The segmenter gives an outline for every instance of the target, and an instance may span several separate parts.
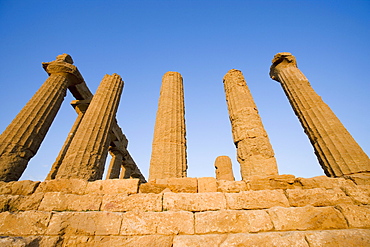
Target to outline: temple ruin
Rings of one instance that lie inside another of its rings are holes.
[[[295,57],[289,53],[279,53],[273,58],[269,76],[280,83],[313,146],[317,157],[326,175],[310,178],[302,178],[279,173],[273,150],[251,94],[241,71],[235,69],[228,71],[223,80],[232,133],[242,177],[242,181],[235,181],[230,158],[226,156],[218,156],[214,163],[215,177],[187,178],[185,112],[182,76],[177,72],[168,72],[163,76],[154,131],[148,183],[128,151],[128,140],[118,124],[116,113],[124,83],[119,74],[105,75],[93,96],[70,56],[66,54],[58,56],[56,60],[42,65],[50,76],[0,136],[0,246],[39,246],[43,247],[96,246],[143,246],[166,247],[199,246],[302,246],[306,247],[325,246],[370,246],[370,162],[368,157],[329,108],[315,92],[306,78],[298,68]],[[19,180],[29,161],[37,152],[68,91],[76,98],[70,103],[78,115],[45,181]],[[106,179],[102,179],[108,153],[112,156],[106,172]]]

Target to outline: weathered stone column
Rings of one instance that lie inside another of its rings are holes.
[[[284,91],[288,98],[295,113],[298,117],[315,150],[315,153],[318,158],[319,162],[327,176],[335,177],[357,173],[366,172],[370,172],[370,161],[368,157],[328,106],[313,89],[308,80],[298,68],[295,57],[289,53],[277,53],[272,61],[270,73],[271,78],[281,83]]]
[[[55,177],[60,166],[70,145],[73,138],[78,128],[87,109],[90,102],[90,100],[73,100],[71,103],[78,115],[71,129],[61,150],[58,155],[58,156],[53,164],[51,169],[49,173],[46,178],[46,180],[56,179],[55,178]]]
[[[47,63],[43,63],[43,67],[50,76],[0,136],[0,181],[11,181],[18,180],[24,171],[30,159],[35,155],[39,148],[60,107],[66,94],[66,89],[70,86],[83,82],[83,79],[77,68],[73,64],[73,60],[68,54],[58,55],[55,61]]]
[[[150,164],[150,170],[149,179],[166,178],[177,178],[186,177],[187,171],[186,144],[186,134],[184,113],[185,115],[184,102],[183,81],[181,75],[176,72],[168,72],[163,76],[157,113],[152,146],[152,152]]]
[[[90,104],[72,141],[61,164],[57,173],[56,178],[74,178],[85,179],[91,181],[101,179],[104,171],[104,166],[110,142],[109,134],[115,117],[123,87],[123,81],[119,75],[115,74],[111,75],[106,75],[99,86],[96,93],[92,99]]]
[[[109,167],[107,172],[106,179],[115,179],[120,177],[121,165],[122,167],[123,161],[123,155],[122,150],[116,147],[111,147],[113,146],[109,147],[109,152],[111,155],[112,156]]]
[[[274,153],[267,134],[264,128],[255,103],[243,76],[242,72],[238,70],[232,69],[223,78],[225,92],[232,129],[233,138],[237,149],[237,159],[241,166],[241,173],[242,179],[254,175],[278,175],[278,170]]]
[[[214,165],[216,170],[215,169],[216,175],[216,179],[221,180],[225,180],[234,181],[235,179],[233,174],[232,165],[231,159],[227,156],[218,156],[215,161]]]

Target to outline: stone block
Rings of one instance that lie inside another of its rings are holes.
[[[169,212],[130,212],[122,214],[122,223],[120,233],[122,235],[140,235],[159,234],[166,235],[189,234],[194,234],[194,215],[190,212],[178,211],[180,212]]]
[[[118,235],[122,219],[122,213],[108,212],[95,212],[92,211],[88,212],[54,212],[50,221],[50,223],[46,232],[47,235],[83,235],[87,236],[98,235]]]
[[[223,193],[216,192],[200,193],[177,193],[167,192],[169,193],[164,193],[163,198],[163,209],[165,210],[180,211],[178,210],[189,211],[199,211],[218,210],[226,208],[226,201],[225,197]]]
[[[242,246],[258,246],[273,247],[290,246],[309,247],[308,243],[306,242],[304,233],[302,232],[292,231],[294,232],[281,232],[283,233],[275,232],[262,233],[254,234],[246,233],[228,234],[225,240],[219,247]]]
[[[138,193],[139,183],[140,179],[109,179],[105,180],[99,180],[91,182],[88,182],[86,189],[86,194],[91,193],[112,194],[134,194]]]
[[[347,224],[345,219],[341,213],[333,207],[319,207],[307,206],[303,207],[291,208],[275,207],[267,210],[270,215],[275,228],[275,230],[281,231],[298,230],[310,230],[333,229],[343,229],[347,228]]]
[[[113,247],[117,247],[121,246],[130,247],[144,247],[148,246],[153,247],[172,247],[173,236],[157,235],[145,235],[143,236],[88,236],[90,237],[84,236],[66,236],[63,242],[63,246],[70,247],[68,246],[89,247],[108,247],[106,246]]]
[[[8,182],[0,181],[0,192],[1,196],[3,194],[12,194],[12,184],[15,182]]]
[[[140,193],[138,194],[129,195],[121,194],[114,195],[112,194],[108,194],[104,195],[101,210],[108,211],[117,211],[121,212],[130,211],[162,211],[162,194],[154,194],[150,193],[148,194]]]
[[[36,192],[62,192],[68,194],[84,194],[88,182],[86,180],[78,179],[55,179],[53,180],[48,180],[40,183],[36,190]]]
[[[262,210],[250,210],[246,211],[230,210],[220,210],[222,211],[204,212],[195,213],[195,230],[196,234],[223,233],[254,232],[269,231],[273,229],[273,225],[269,216],[266,211]]]
[[[122,214],[122,224],[120,230],[120,235],[149,235],[154,234],[156,233],[157,221],[158,219],[157,214],[159,213],[151,212],[141,212],[137,211],[135,212],[129,212]]]
[[[206,235],[176,235],[173,240],[173,247],[202,247],[206,245],[208,247],[218,247],[224,241],[227,236],[226,234],[208,234]]]
[[[342,213],[346,219],[350,227],[363,228],[370,228],[370,207],[368,206],[347,205],[338,205],[337,207]]]
[[[359,174],[355,174],[344,176],[347,180],[348,179],[352,180],[355,184],[360,185],[370,185],[370,173],[357,173]]]
[[[169,178],[168,181],[168,187],[172,192],[179,193],[183,192],[186,193],[197,193],[198,186],[197,183],[197,178],[193,178],[187,177],[185,178]]]
[[[11,186],[12,194],[15,195],[29,195],[33,193],[39,185],[40,183],[39,181],[23,180],[22,181],[10,182]]]
[[[370,203],[370,185],[357,185],[355,186],[346,186],[342,187],[342,190],[357,204],[365,204],[369,205]]]
[[[3,194],[1,195],[0,196],[0,212],[10,211],[14,211],[10,209],[14,206],[12,206],[13,203],[11,202],[18,201],[16,200],[20,197],[19,195]]]
[[[342,190],[338,188],[330,189],[318,188],[313,189],[304,189],[306,190],[298,189],[290,189],[286,190],[286,191],[290,205],[294,207],[300,207],[308,205],[317,206],[334,206],[341,203],[348,204],[353,204],[353,202]]]
[[[305,235],[310,247],[333,246],[331,247],[344,246],[370,246],[370,229],[346,229],[342,230],[318,231],[309,231],[305,232]]]
[[[59,192],[46,192],[44,196],[39,207],[39,210],[48,211],[90,211],[95,210],[95,211],[99,210],[102,200],[102,195],[98,194],[90,194],[82,195],[70,194],[66,194]]]
[[[233,193],[237,193],[242,191],[246,191],[248,190],[247,183],[244,181],[235,181],[221,180],[217,180],[217,191],[220,192]]]
[[[149,183],[140,184],[139,191],[141,193],[157,193],[157,194],[162,192],[163,191],[167,188],[167,183],[165,184],[157,184],[154,182],[147,182]]]
[[[253,190],[259,190],[278,189],[292,189],[298,187],[295,183],[295,176],[293,175],[274,175],[272,176],[251,176],[244,179],[247,184],[248,189]]]
[[[197,179],[198,181],[198,193],[211,192],[217,192],[217,183],[215,178],[211,177],[202,177]]]
[[[193,213],[180,211],[176,212],[170,211],[165,212],[157,213],[157,233],[160,234],[167,235],[190,234],[194,234],[194,217]]]
[[[28,196],[19,196],[18,200],[13,201],[12,204],[12,211],[23,211],[34,210],[38,210],[40,204],[43,198],[44,194],[45,193],[34,193]]]
[[[257,191],[248,191],[237,193],[225,193],[227,204],[227,209],[261,209],[270,208],[276,206],[289,207],[289,203],[283,191],[284,190],[261,190]]]
[[[308,178],[296,178],[296,182],[300,184],[301,185],[303,189],[308,189],[319,188],[332,189],[338,187],[344,186],[347,184],[355,184],[351,181],[343,178],[332,178],[325,176],[316,176],[318,177]]]
[[[45,232],[49,223],[51,216],[51,212],[31,211],[26,211],[24,212],[18,212],[14,213],[6,212],[0,213],[0,235],[11,236],[17,236],[38,235],[43,235]]]

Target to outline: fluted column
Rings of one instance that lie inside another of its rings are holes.
[[[83,79],[77,68],[73,64],[73,60],[68,54],[58,55],[55,61],[48,63],[43,63],[43,67],[50,76],[0,136],[0,181],[11,181],[18,180],[24,171],[30,159],[35,155],[39,148],[60,107],[66,94],[66,89],[70,86],[83,82]]]
[[[241,71],[232,69],[225,75],[223,80],[226,98],[232,129],[233,138],[237,149],[237,158],[241,168],[241,173],[242,179],[254,175],[278,175],[278,170],[274,153],[267,134],[264,128],[255,103],[250,92],[243,75]]]
[[[104,171],[104,166],[110,141],[109,134],[115,117],[123,87],[123,81],[119,75],[114,74],[105,76],[99,86],[96,93],[92,99],[90,104],[73,139],[61,164],[57,173],[56,178],[76,178],[85,179],[91,181],[101,179]]]
[[[62,162],[74,136],[83,118],[84,114],[85,113],[90,102],[90,100],[74,100],[70,103],[74,108],[78,114],[73,126],[72,127],[67,137],[65,142],[56,159],[52,166],[52,167],[49,173],[46,178],[46,180],[56,179],[55,178],[55,177]]]
[[[167,72],[163,77],[159,100],[157,113],[152,146],[152,152],[150,164],[150,172],[149,177],[150,179],[163,178],[177,178],[186,177],[187,171],[186,144],[186,139],[185,118],[183,82],[181,75],[176,72]]]
[[[107,172],[106,179],[112,179],[119,178],[120,176],[121,167],[123,163],[123,155],[122,150],[121,150],[116,147],[111,147],[113,146],[109,147],[109,151],[112,157],[110,163],[109,167]]]
[[[279,82],[288,98],[295,113],[298,117],[313,146],[319,162],[327,176],[335,177],[357,173],[366,172],[370,172],[370,161],[368,157],[328,106],[313,89],[308,80],[298,68],[295,57],[289,53],[277,53],[272,61],[270,73],[271,78]]]
[[[215,169],[216,175],[216,179],[221,180],[225,180],[234,181],[235,179],[233,174],[232,165],[231,159],[227,156],[218,156],[215,161],[214,165],[216,170]]]

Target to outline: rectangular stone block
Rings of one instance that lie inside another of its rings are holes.
[[[283,191],[284,190],[260,190],[256,191],[248,191],[237,193],[225,193],[227,204],[227,209],[262,209],[274,207],[276,206],[289,207],[289,203]]]
[[[15,200],[16,202],[19,197],[20,197],[19,195],[3,194],[4,195],[0,195],[0,212],[10,211],[14,211],[11,209],[15,206],[13,206]]]
[[[124,213],[122,217],[122,223],[120,233],[122,235],[132,235],[161,234],[165,235],[188,234],[194,234],[194,217],[192,213],[183,211],[175,212],[167,211],[169,212],[132,212]]]
[[[202,178],[197,178],[198,182],[198,193],[211,192],[217,192],[217,183],[215,178],[213,177],[200,177]]]
[[[176,235],[173,240],[173,247],[202,247],[206,245],[208,247],[218,247],[224,240],[227,236],[224,234],[208,234],[206,235]]]
[[[370,203],[370,185],[355,185],[351,186],[345,186],[341,187],[342,190],[349,196],[350,196],[353,201],[357,204],[362,204],[369,205]]]
[[[78,179],[55,179],[53,180],[48,180],[40,183],[36,190],[36,192],[62,192],[68,194],[84,194],[88,182],[86,180]]]
[[[92,194],[94,193],[83,195],[70,194],[66,194],[59,192],[46,192],[44,196],[39,207],[39,210],[46,211],[89,211],[95,210],[95,211],[99,210],[102,200],[102,195],[98,194]]]
[[[283,233],[275,232],[262,233],[254,234],[246,233],[228,234],[226,239],[222,243],[219,247],[240,246],[264,246],[269,247],[273,246],[278,247],[285,246],[289,247],[294,246],[305,247],[309,247],[308,243],[306,242],[304,232],[292,231],[294,232],[281,232]]]
[[[11,236],[16,236],[39,235],[43,235],[47,229],[51,216],[51,212],[29,211],[19,212],[14,213],[6,212],[0,213],[0,235]]]
[[[120,246],[129,247],[144,247],[148,246],[153,247],[172,247],[173,236],[157,235],[147,235],[145,236],[88,236],[90,237],[84,236],[66,236],[63,242],[63,247],[75,246],[82,247],[116,247]]]
[[[368,206],[347,205],[338,205],[337,208],[342,212],[348,223],[350,227],[361,228],[370,228],[370,207]]]
[[[153,212],[141,212],[137,211],[135,212],[127,212],[122,214],[122,224],[120,230],[120,235],[147,235],[154,234],[156,233],[157,221],[158,219],[157,214],[159,213]]]
[[[120,212],[131,211],[162,211],[162,194],[151,194],[153,193],[148,194],[140,193],[138,194],[127,195],[123,194],[116,194],[118,195],[108,194],[104,195],[103,200],[101,207],[101,210],[108,211],[116,211]]]
[[[244,180],[242,181],[237,181],[221,180],[217,180],[217,191],[219,192],[232,193],[236,193],[249,190],[247,186],[247,184]]]
[[[334,206],[341,203],[348,204],[353,204],[353,202],[342,190],[338,188],[330,189],[318,188],[313,189],[304,189],[306,190],[298,189],[290,189],[286,190],[286,191],[290,205],[294,207],[300,207],[308,205],[317,206]]]
[[[162,192],[163,191],[167,188],[167,183],[165,184],[156,184],[154,179],[154,182],[151,182],[140,184],[139,191],[141,193],[157,193],[157,194]]]
[[[305,232],[305,235],[310,247],[333,246],[370,246],[370,229],[344,229],[346,230],[341,230],[319,231],[309,231]]]
[[[195,213],[195,230],[196,234],[221,233],[227,233],[250,232],[268,231],[273,229],[273,225],[269,216],[266,211],[262,210],[250,210],[246,211],[230,210],[220,210],[222,211],[204,212]]]
[[[50,221],[50,223],[46,232],[47,235],[85,235],[89,236],[96,235],[118,235],[120,229],[122,218],[122,213],[108,212],[54,212]]]
[[[140,179],[109,179],[105,180],[99,180],[91,182],[88,182],[86,190],[86,194],[91,193],[112,194],[134,194],[138,193],[139,183]]]
[[[318,177],[308,178],[298,178],[296,179],[297,183],[301,184],[304,190],[305,189],[321,188],[330,189],[343,186],[347,184],[355,184],[351,181],[343,178],[332,178],[325,176],[316,176]]]
[[[163,209],[166,210],[177,211],[181,210],[186,211],[200,211],[215,210],[226,209],[226,202],[225,197],[223,193],[216,192],[200,193],[177,193],[167,192],[169,193],[164,193],[163,198]]]
[[[157,233],[160,234],[168,235],[189,234],[194,234],[194,217],[193,213],[189,212],[177,211],[179,212],[166,211],[168,212],[165,212],[157,213],[158,220],[157,227]]]
[[[39,185],[40,183],[39,181],[23,180],[21,181],[10,182],[12,193],[14,195],[29,195],[33,193]]]
[[[198,191],[197,192],[198,189],[197,178],[193,178],[188,177],[184,178],[169,178],[168,181],[168,187],[172,192],[179,193],[197,193]]]
[[[33,194],[26,196],[19,196],[17,200],[12,201],[12,205],[11,208],[15,210],[11,210],[13,211],[21,211],[38,210],[39,206],[40,205],[44,195],[44,193],[33,193]]]
[[[341,213],[333,207],[319,207],[307,206],[303,207],[291,208],[275,207],[267,210],[270,215],[275,228],[275,230],[281,231],[298,230],[310,230],[333,229],[343,229],[347,228],[347,224],[345,219]]]
[[[370,185],[370,174],[368,173],[357,173],[359,174],[355,174],[344,176],[346,179],[351,180],[356,184],[359,185]]]
[[[293,189],[297,187],[296,183],[295,182],[295,176],[293,175],[275,175],[273,176],[251,176],[246,178],[245,181],[247,183],[248,189],[253,190],[259,190],[278,189]]]

